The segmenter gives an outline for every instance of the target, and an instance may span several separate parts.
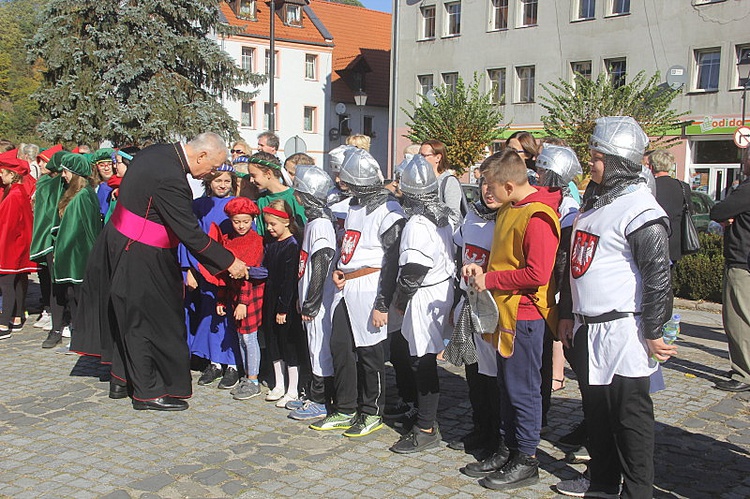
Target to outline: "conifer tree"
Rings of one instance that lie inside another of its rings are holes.
[[[94,143],[107,138],[118,144],[142,144],[149,141],[166,141],[181,137],[190,137],[202,131],[214,131],[227,137],[236,135],[237,124],[221,105],[221,99],[246,100],[252,96],[242,86],[262,84],[265,77],[244,71],[209,35],[213,32],[226,32],[230,28],[220,24],[217,0],[50,0],[42,15],[44,21],[30,43],[30,57],[43,59],[45,65],[43,86],[35,95],[46,118],[38,128],[49,140]]]

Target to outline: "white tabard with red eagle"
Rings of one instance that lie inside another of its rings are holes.
[[[454,234],[454,244],[461,248],[462,258],[462,265],[467,265],[474,262],[486,271],[494,233],[495,220],[486,220],[476,215],[473,210],[469,210],[462,224]],[[482,339],[481,335],[475,332],[474,337],[477,353],[479,374],[492,377],[497,377],[497,370],[496,349]],[[461,311],[466,301],[466,297],[462,296],[454,311],[454,323],[459,319]],[[461,289],[466,290],[468,285],[465,279],[461,278],[460,283]]]
[[[365,268],[382,268],[384,253],[380,237],[397,222],[406,217],[399,203],[394,200],[389,200],[368,214],[365,205],[350,205],[345,222],[345,232],[341,246],[341,253],[337,268],[345,273],[350,273]],[[343,290],[356,347],[372,346],[387,338],[387,325],[377,329],[372,325],[371,316],[378,289],[380,272],[374,272],[367,275],[347,280]]]
[[[332,313],[341,296],[331,279],[330,272],[324,283],[324,291],[322,303],[318,313],[311,322],[303,322],[306,328],[309,351],[313,373],[318,376],[326,377],[333,375],[333,366],[330,348],[330,341]],[[299,302],[301,306],[306,300],[311,275],[310,266],[310,257],[320,250],[328,248],[336,250],[336,235],[333,224],[330,220],[323,218],[315,218],[306,224],[300,255],[298,279]]]
[[[574,314],[594,317],[610,312],[640,313],[642,295],[641,276],[633,257],[627,236],[645,225],[667,217],[645,184],[640,184],[634,191],[623,195],[603,207],[580,213],[574,223],[571,241],[571,287]],[[656,370],[655,362],[650,362],[645,341],[639,333],[640,317],[632,316],[613,321],[588,325],[589,345],[589,380],[592,385],[608,385],[615,374],[628,377],[639,377],[648,376]]]

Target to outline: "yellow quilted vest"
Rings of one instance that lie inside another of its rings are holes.
[[[527,226],[532,216],[537,213],[545,213],[553,223],[559,241],[560,229],[558,214],[549,206],[540,202],[534,202],[514,208],[509,202],[498,210],[487,272],[510,270],[518,270],[526,265],[523,250],[523,241]],[[483,335],[483,339],[493,345],[503,357],[507,358],[513,355],[518,307],[522,296],[526,295],[532,300],[554,334],[556,330],[558,317],[555,299],[556,287],[553,274],[548,283],[534,290],[513,291],[491,290],[499,311],[499,322],[495,332]],[[557,245],[549,250],[556,253]]]

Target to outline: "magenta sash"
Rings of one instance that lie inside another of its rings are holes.
[[[132,240],[151,246],[161,248],[173,248],[178,246],[179,240],[170,228],[146,219],[131,212],[118,203],[111,217],[111,221],[117,231]]]

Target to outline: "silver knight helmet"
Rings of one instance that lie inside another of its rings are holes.
[[[431,164],[420,154],[416,154],[409,162],[402,171],[399,185],[402,192],[406,194],[417,195],[427,194],[438,190],[438,183]]]
[[[590,149],[609,155],[617,156],[628,160],[636,164],[640,164],[649,140],[647,136],[640,126],[632,117],[624,116],[599,117],[589,142]]]
[[[318,167],[314,165],[298,165],[293,184],[294,189],[299,192],[310,195],[318,199],[325,201],[328,194],[334,187],[333,182],[328,174]]]
[[[383,179],[379,164],[370,153],[362,149],[353,148],[345,152],[339,175],[341,181],[353,186],[361,186],[382,185]]]
[[[550,171],[558,175],[562,181],[566,184],[573,180],[576,175],[582,174],[582,169],[579,161],[575,153],[571,148],[567,147],[545,144],[535,163],[536,168]]]
[[[344,159],[344,156],[347,151],[355,149],[355,147],[350,145],[341,145],[329,151],[329,163],[331,171],[335,173],[339,172]]]

